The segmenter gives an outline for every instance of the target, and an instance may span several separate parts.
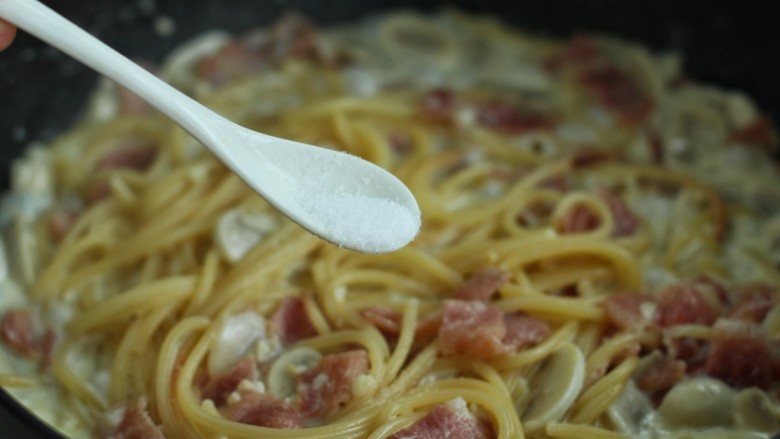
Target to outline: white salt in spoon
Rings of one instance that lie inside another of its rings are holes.
[[[257,192],[291,219],[315,235],[340,246],[368,253],[382,253],[396,250],[406,245],[416,236],[421,223],[419,207],[409,189],[395,177],[380,167],[349,154],[269,136],[241,127],[208,109],[156,77],[36,0],[0,0],[0,16],[124,86],[167,115],[208,148]]]

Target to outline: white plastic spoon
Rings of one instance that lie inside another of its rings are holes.
[[[168,116],[206,146],[249,185],[288,217],[312,233],[340,246],[368,253],[383,253],[399,249],[409,243],[416,235],[420,226],[420,210],[411,192],[394,176],[378,166],[348,154],[265,135],[242,127],[211,111],[142,68],[36,0],[0,0],[0,16],[126,87]]]

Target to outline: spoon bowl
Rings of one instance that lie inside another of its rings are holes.
[[[420,226],[420,212],[414,196],[397,178],[379,166],[347,153],[276,138],[247,129],[218,116],[207,124],[212,130],[211,135],[220,140],[213,145],[211,150],[255,189],[287,216],[311,232],[334,244],[367,253],[383,253],[401,248],[414,238]]]
[[[420,226],[420,210],[411,192],[400,180],[382,168],[353,155],[258,133],[227,120],[169,85],[36,0],[0,0],[0,17],[59,49],[127,88],[168,116],[209,149],[251,187],[292,220],[312,233],[339,246],[367,253],[383,253],[396,250],[408,244],[416,235]]]

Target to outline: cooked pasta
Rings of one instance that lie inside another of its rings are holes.
[[[172,54],[157,73],[221,114],[257,131],[353,153],[392,171],[413,190],[423,213],[423,227],[412,245],[387,255],[365,255],[327,244],[288,221],[177,126],[107,80],[96,93],[82,122],[47,145],[34,146],[15,166],[12,191],[3,198],[0,386],[68,437],[223,438],[394,438],[417,437],[502,438],[588,438],[720,436],[766,438],[780,430],[778,335],[780,331],[780,216],[779,175],[767,152],[777,144],[771,126],[745,95],[685,81],[676,55],[653,54],[633,44],[605,37],[578,36],[564,42],[529,36],[489,18],[445,11],[430,17],[402,11],[331,29],[318,29],[294,14],[239,38],[212,31]]]

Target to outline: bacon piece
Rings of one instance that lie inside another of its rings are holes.
[[[340,353],[325,355],[317,365],[297,376],[297,392],[300,403],[300,410],[305,418],[329,416],[353,399],[353,379],[368,372],[369,364],[367,352],[363,348]]]
[[[117,91],[119,99],[119,113],[122,115],[131,115],[140,116],[150,114],[154,108],[144,100],[126,88],[124,87],[118,87]]]
[[[396,337],[400,336],[402,315],[396,311],[388,308],[374,307],[367,307],[360,311],[361,316],[374,326],[387,337]],[[441,322],[441,314],[435,313],[424,317],[418,320],[415,329],[414,345],[418,347],[427,343],[435,337]]]
[[[206,383],[202,390],[201,394],[203,399],[210,399],[218,406],[224,403],[232,392],[236,390],[241,382],[245,379],[255,379],[257,375],[256,364],[255,360],[250,357],[246,357],[238,362],[231,368],[212,378]]]
[[[196,75],[214,85],[219,86],[258,70],[265,66],[265,60],[252,50],[242,41],[235,40],[229,42],[223,46],[214,54],[199,61],[195,68]]]
[[[600,218],[593,213],[589,208],[581,204],[574,204],[564,215],[556,225],[556,230],[561,233],[565,234],[586,232],[597,228],[600,223]]]
[[[152,112],[153,108],[149,103],[128,89],[116,83],[116,91],[118,99],[118,110],[120,115],[134,115],[141,116],[149,114]],[[146,70],[151,73],[156,74],[157,67],[153,62],[146,60],[137,60],[135,62]]]
[[[292,57],[298,58],[313,59],[327,63],[337,61],[330,58],[323,53],[317,43],[317,30],[310,22],[298,14],[288,13],[278,20],[268,31],[250,34],[240,39],[231,41],[226,44],[216,53],[201,60],[195,67],[196,75],[214,85],[219,86],[261,70],[272,63]]]
[[[617,237],[621,237],[633,235],[636,231],[639,225],[639,220],[620,197],[609,191],[602,191],[601,196],[606,202],[612,215],[614,224],[612,232],[612,236]]]
[[[429,91],[423,95],[420,105],[420,109],[424,117],[432,121],[442,123],[450,123],[453,121],[457,104],[455,95],[452,91],[445,89],[435,89]]]
[[[240,393],[240,400],[230,404],[223,412],[223,416],[228,419],[240,423],[265,427],[284,429],[291,429],[303,427],[302,417],[299,411],[291,407],[285,402],[267,394],[251,391],[245,391]]]
[[[283,15],[275,24],[271,30],[271,42],[273,46],[274,55],[278,58],[284,58],[288,56],[299,58],[324,60],[317,44],[317,30],[315,26],[303,16],[299,14],[290,12]]]
[[[39,359],[39,369],[42,373],[48,371],[51,365],[56,341],[56,335],[53,330],[48,329],[39,337],[34,325],[31,312],[26,309],[16,309],[7,312],[0,322],[0,338],[13,350],[20,355],[29,358],[35,358]]]
[[[433,407],[430,412],[417,421],[412,425],[393,434],[387,439],[491,439],[496,436],[491,424],[478,419],[465,407],[453,409],[449,404],[440,404]]]
[[[361,316],[375,327],[386,336],[396,336],[400,335],[402,315],[393,309],[373,306],[365,308],[360,311]]]
[[[683,324],[694,324],[711,325],[720,316],[720,311],[715,304],[713,295],[720,295],[720,292],[713,292],[712,288],[721,288],[708,281],[701,280],[690,283],[673,285],[661,291],[657,296],[660,315],[660,324],[664,327]]]
[[[631,125],[638,123],[645,118],[654,105],[634,81],[623,71],[613,65],[607,64],[597,64],[585,70],[579,77],[579,82],[591,92],[600,104],[617,115],[621,122]]]
[[[15,309],[7,312],[0,323],[0,338],[12,349],[21,356],[32,358],[38,357],[40,344],[36,335],[31,314],[29,310],[23,309]]]
[[[713,338],[711,344],[705,367],[705,371],[711,376],[718,378],[735,387],[757,387],[765,390],[769,388],[773,379],[772,352],[760,329],[757,325],[745,321],[725,319],[720,319],[714,326]]]
[[[506,328],[503,318],[503,312],[496,307],[478,301],[448,300],[444,303],[443,320],[438,332],[442,353],[449,355],[462,355],[485,359],[508,353],[509,349],[503,342],[506,332]]]
[[[287,297],[283,301],[278,309],[271,319],[271,323],[280,336],[281,340],[286,344],[291,344],[297,341],[317,335],[316,329],[308,316],[303,299],[296,297]]]
[[[731,133],[729,140],[736,143],[740,143],[770,151],[776,147],[777,143],[777,137],[770,120],[767,117],[763,116],[756,119],[746,126]]]
[[[742,288],[736,301],[730,310],[727,315],[729,318],[745,320],[760,323],[764,320],[769,311],[774,305],[778,297],[778,291],[769,285],[760,284],[746,286]]]
[[[457,290],[452,293],[453,298],[461,300],[474,300],[487,301],[491,299],[498,291],[510,278],[510,273],[494,267],[486,267],[472,273],[468,278]]]
[[[503,319],[506,329],[506,333],[502,341],[507,346],[514,350],[518,350],[535,345],[542,341],[549,335],[550,331],[549,325],[543,321],[523,313],[510,313],[504,315]]]
[[[616,327],[622,330],[635,331],[641,331],[658,325],[659,316],[655,302],[653,297],[640,293],[625,293],[611,295],[602,301],[601,305],[604,309],[609,322]]]
[[[481,125],[487,128],[501,132],[513,134],[522,134],[530,131],[546,129],[553,125],[552,119],[548,116],[528,111],[525,111],[518,107],[504,102],[496,101],[490,101],[477,106],[476,111],[476,121]]]
[[[126,141],[117,146],[100,158],[95,168],[101,170],[123,168],[127,168],[142,171],[148,169],[155,159],[157,155],[157,145],[147,139],[141,139],[139,138]]]
[[[148,414],[146,410],[146,402],[143,398],[126,405],[122,419],[113,431],[102,431],[98,432],[98,436],[102,439],[165,439],[165,436],[157,425],[153,421]]]
[[[640,371],[636,377],[636,383],[639,389],[649,392],[654,392],[665,391],[671,388],[685,376],[686,366],[685,362],[667,355],[660,355]]]

